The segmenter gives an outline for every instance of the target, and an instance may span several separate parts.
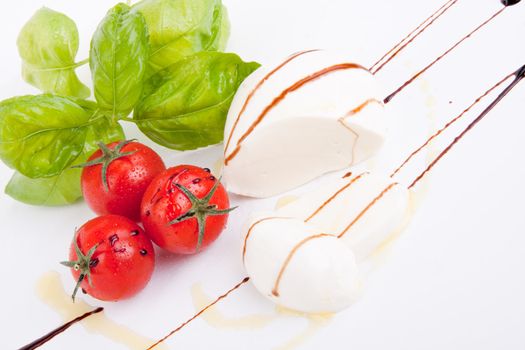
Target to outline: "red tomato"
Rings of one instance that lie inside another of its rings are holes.
[[[182,254],[192,254],[209,245],[216,239],[226,226],[229,210],[229,199],[227,193],[222,185],[209,171],[211,170],[189,165],[181,165],[167,170],[154,179],[144,194],[141,207],[141,218],[147,233],[154,242],[161,247],[172,252]]]
[[[69,261],[61,263],[71,268],[72,273],[77,283],[73,295],[73,300],[79,287],[88,294],[95,298],[106,301],[116,301],[130,297],[134,295],[144,288],[150,279],[154,269],[155,259],[154,249],[151,241],[140,226],[126,217],[115,215],[107,215],[98,217],[87,222],[78,230],[70,248]]]
[[[165,166],[159,155],[150,148],[138,142],[124,141],[105,145],[101,143],[100,148],[91,156],[86,164],[81,165],[83,169],[81,180],[82,190],[85,199],[90,208],[99,215],[112,214],[122,215],[136,221],[140,220],[140,205],[143,194],[153,178],[165,170]]]

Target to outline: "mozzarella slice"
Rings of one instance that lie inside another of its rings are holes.
[[[372,253],[396,231],[404,221],[408,208],[409,193],[406,187],[396,183],[389,176],[365,172],[342,178],[305,195],[278,210],[275,214],[279,216],[289,216],[298,218],[313,225],[323,232],[339,236],[354,252],[358,261],[362,261]]]
[[[348,307],[356,298],[360,286],[358,272],[352,251],[340,240],[333,236],[319,232],[314,226],[306,224],[301,220],[290,218],[267,217],[252,220],[249,226],[244,259],[246,269],[253,283],[259,292],[281,306],[301,312],[314,313],[336,312]]]
[[[368,70],[349,60],[325,51],[314,50],[295,54],[275,65],[260,68],[243,82],[235,95],[228,114],[225,130],[225,161],[223,180],[230,192],[255,197],[267,197],[279,194],[303,184],[327,172],[341,169],[362,161],[375,154],[383,143],[385,135],[385,123],[382,104],[376,86],[375,78]]]

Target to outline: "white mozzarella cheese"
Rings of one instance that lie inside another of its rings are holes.
[[[392,235],[403,222],[408,208],[409,193],[406,187],[397,183],[388,176],[368,173],[362,173],[340,179],[302,196],[295,201],[283,207],[276,212],[276,216],[286,216],[297,217],[310,223],[324,232],[339,236],[354,252],[359,262],[369,256],[380,245]]]
[[[314,313],[336,312],[348,307],[356,298],[360,287],[358,271],[352,251],[340,240],[333,236],[321,233],[313,226],[292,218],[268,218],[259,222],[258,218],[250,222],[244,260],[246,269],[253,283],[259,292],[281,306],[301,312]]]
[[[379,96],[374,76],[367,70],[352,61],[325,51],[315,50],[296,54],[279,63],[258,69],[241,84],[230,107],[225,128],[225,162],[223,178],[228,190],[235,193],[255,197],[267,197],[279,194],[303,184],[325,173],[344,168],[364,160],[376,153],[383,143],[385,135],[385,123],[382,103]]]
[[[400,227],[404,220],[408,207],[408,190],[403,186],[396,183],[388,176],[365,173],[347,176],[302,196],[272,213],[260,214],[249,221],[246,227],[243,252],[245,267],[253,283],[262,294],[281,306],[303,312],[318,313],[339,311],[351,305],[360,291],[359,266]]]

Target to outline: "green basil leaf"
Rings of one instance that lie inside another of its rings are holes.
[[[230,35],[231,26],[230,23],[227,8],[222,4],[221,11],[216,15],[220,16],[220,27],[218,28],[219,32],[216,40],[212,42],[211,47],[210,45],[209,51],[223,51],[226,49],[228,40]]]
[[[24,203],[34,205],[54,206],[70,204],[76,202],[82,195],[80,187],[80,176],[81,170],[77,169],[64,170],[60,175],[47,178],[43,178],[33,179],[26,177],[18,172],[15,172],[5,189],[5,193],[17,200]]]
[[[134,107],[140,97],[142,90],[142,85],[146,71],[149,54],[147,27],[143,16],[138,12],[130,12],[130,6],[120,3],[110,10],[99,25],[91,41],[90,62],[94,85],[94,95],[101,109],[111,111],[114,116],[127,116]]]
[[[16,200],[32,205],[57,206],[70,204],[75,202],[82,197],[81,185],[80,180],[82,169],[76,168],[65,168],[59,175],[46,178],[31,179],[17,172],[13,175],[4,192]],[[84,163],[94,151],[98,149],[97,141],[101,141],[107,144],[116,141],[125,139],[121,126],[117,123],[111,125],[108,119],[104,118],[97,121],[92,125],[87,128],[86,141],[81,155],[74,161],[73,165]]]
[[[94,113],[91,106],[86,102],[79,102],[70,98],[44,94],[44,95],[16,97],[0,102],[0,158],[9,166],[15,169],[24,175],[31,178],[48,177],[57,175],[68,166],[79,156],[83,149],[87,133],[87,127],[92,123],[90,119]]]
[[[77,53],[79,44],[78,31],[75,23],[68,17],[63,14],[44,7],[37,11],[21,30],[17,42],[19,53],[22,59],[22,74],[25,81],[45,92],[54,93],[65,96],[85,98],[90,95],[89,89],[81,83],[76,74],[74,69],[86,62],[75,63],[75,57]]]
[[[171,65],[185,57],[201,51],[217,51],[225,48],[229,33],[229,22],[226,9],[222,4],[221,0],[144,0],[133,6],[134,10],[143,13],[148,26],[150,47],[149,76]]]
[[[228,110],[234,95],[242,81],[260,65],[254,62],[245,63],[236,54],[213,52],[201,52],[180,61],[153,77],[147,82],[146,93],[135,109],[134,118],[141,131],[154,141],[164,146],[179,150],[188,150],[222,142],[224,125]]]

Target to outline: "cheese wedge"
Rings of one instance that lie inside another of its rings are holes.
[[[228,114],[225,129],[223,181],[230,192],[253,197],[267,197],[279,194],[299,186],[327,172],[342,169],[371,157],[380,149],[385,137],[385,124],[383,108],[374,77],[368,70],[351,60],[326,51],[312,50],[295,54],[275,64],[260,68],[243,82],[235,95]]]

